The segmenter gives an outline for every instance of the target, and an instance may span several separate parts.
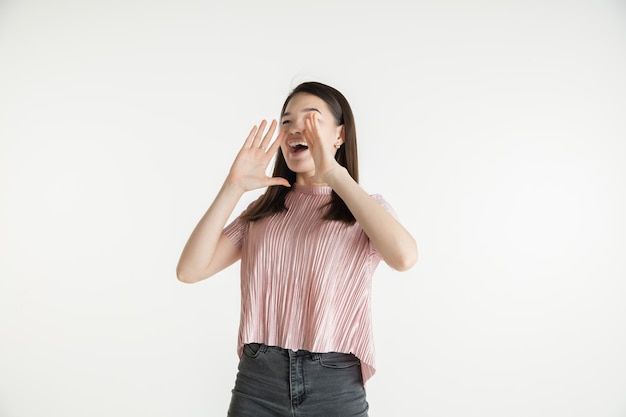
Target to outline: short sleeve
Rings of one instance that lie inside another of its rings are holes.
[[[250,208],[259,200],[254,200],[256,201],[251,202],[247,207],[240,215],[224,228],[222,233],[227,236],[238,249],[241,249],[243,242],[245,233],[246,233],[249,222],[242,219],[241,218],[241,214]]]
[[[243,220],[239,217],[234,220],[224,228],[222,233],[227,236],[238,249],[241,249],[243,241],[244,235],[248,222]]]

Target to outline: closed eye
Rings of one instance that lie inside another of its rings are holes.
[[[290,120],[283,120],[282,122],[282,126],[283,125],[290,123]]]

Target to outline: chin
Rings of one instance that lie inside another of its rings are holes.
[[[292,171],[297,174],[304,174],[308,172],[314,172],[314,164],[308,161],[300,161],[296,162],[292,161],[287,161],[287,167]]]

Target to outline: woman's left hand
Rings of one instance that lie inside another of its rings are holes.
[[[316,112],[311,112],[306,117],[304,121],[305,130],[302,133],[307,143],[307,145],[312,156],[315,167],[315,173],[312,179],[314,183],[328,183],[326,179],[329,173],[341,166],[335,159],[336,150],[333,144],[326,143],[321,136]]]

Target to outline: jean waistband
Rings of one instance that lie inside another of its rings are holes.
[[[282,354],[286,357],[310,357],[313,359],[322,358],[328,355],[343,355],[351,357],[355,357],[352,353],[333,352],[312,352],[305,350],[300,349],[295,351],[290,349],[286,349],[278,346],[270,346],[265,344],[259,343],[249,343],[249,345],[260,352],[274,351]]]

